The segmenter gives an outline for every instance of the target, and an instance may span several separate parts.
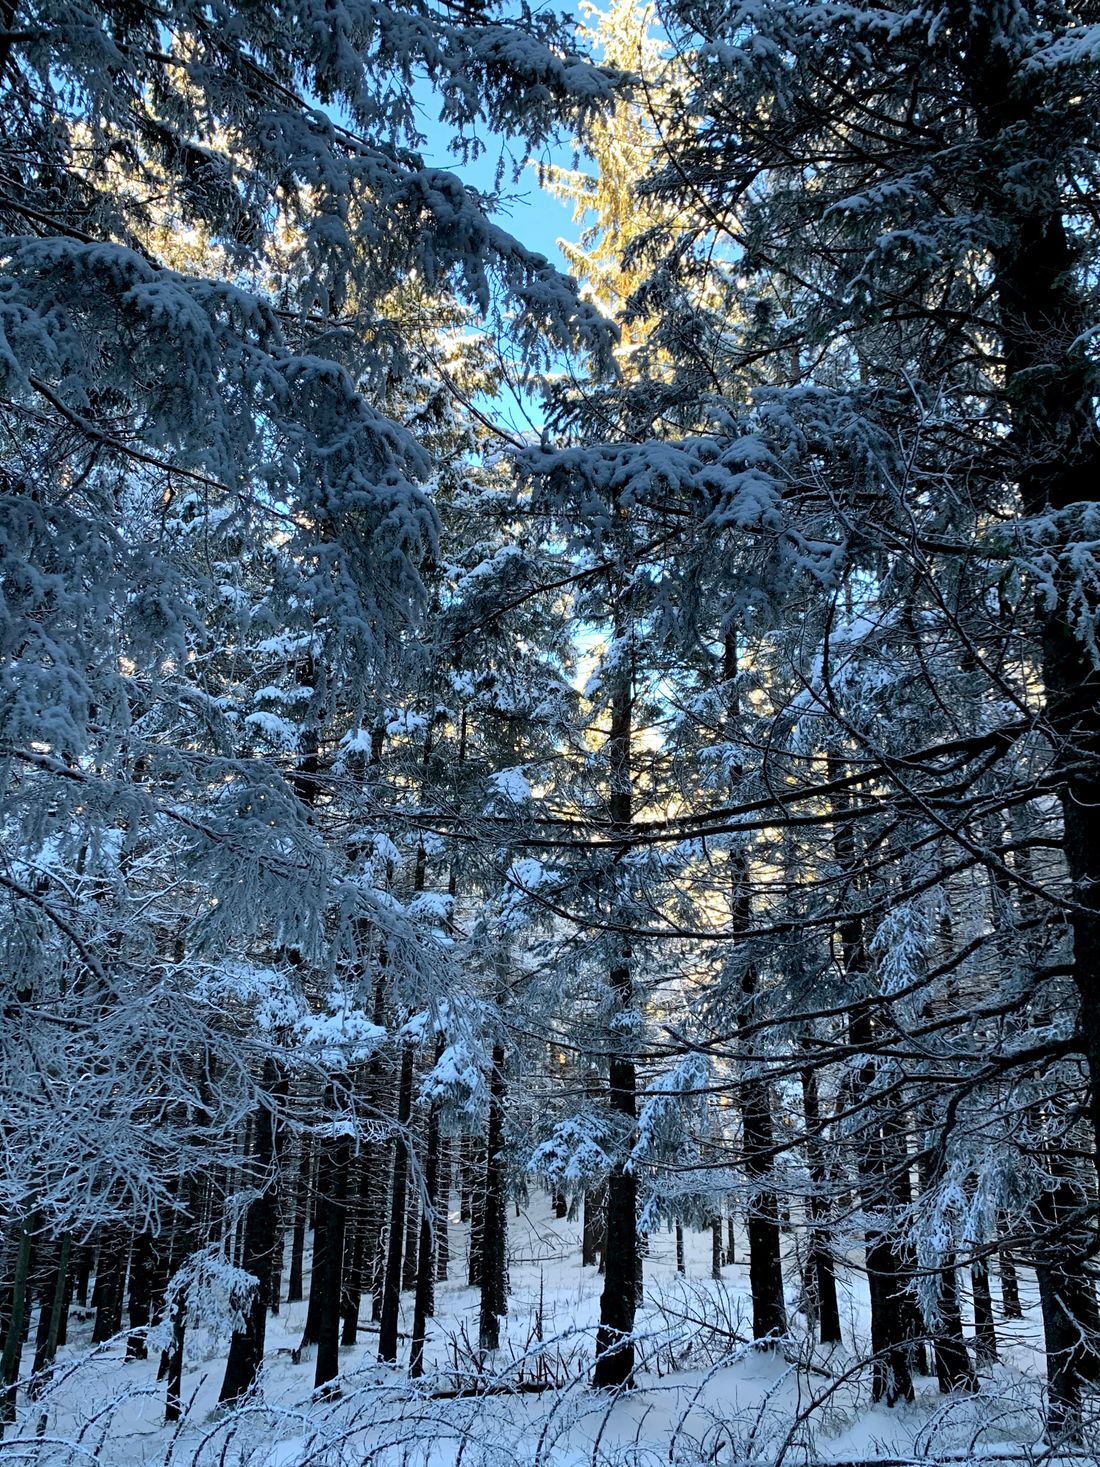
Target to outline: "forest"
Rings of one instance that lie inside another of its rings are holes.
[[[892,1467],[1096,1463],[1100,1450],[1100,9],[1094,0],[609,0],[571,14],[505,0],[0,0],[0,1467]]]

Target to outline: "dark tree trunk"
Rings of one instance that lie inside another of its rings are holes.
[[[178,1420],[182,1411],[182,1380],[187,1308],[186,1293],[181,1290],[176,1298],[172,1312],[170,1341],[166,1353],[165,1367],[166,1387],[165,1423],[169,1424]]]
[[[281,1186],[278,1201],[278,1214],[276,1222],[275,1244],[271,1265],[268,1308],[272,1317],[278,1317],[280,1313],[283,1271],[285,1260],[285,1217],[284,1213],[285,1193]]]
[[[588,1188],[584,1193],[582,1235],[582,1266],[595,1266],[598,1262],[606,1229],[606,1185],[602,1183],[597,1186]]]
[[[768,1185],[773,1175],[771,1094],[767,1078],[750,1075],[740,1083],[743,1138],[744,1166],[752,1191],[746,1205],[750,1289],[753,1312],[753,1337],[759,1343],[773,1342],[786,1332],[778,1203],[773,1187]],[[753,927],[751,875],[746,850],[734,846],[729,853],[730,889],[730,930],[748,937]],[[738,1030],[743,1033],[743,1064],[752,1071],[754,1040],[749,1032],[756,1016],[758,975],[753,961],[745,962],[740,983],[741,994],[737,1009]],[[736,737],[740,704],[737,690],[738,654],[736,633],[731,630],[725,636],[723,665],[732,737]]]
[[[402,1291],[406,1292],[415,1289],[417,1273],[420,1213],[419,1200],[415,1192],[410,1197],[407,1205],[401,1283]]]
[[[317,1215],[310,1299],[311,1313],[316,1299],[315,1336],[317,1345],[315,1388],[322,1388],[339,1374],[339,1343],[341,1323],[341,1291],[343,1277],[350,1139],[337,1119],[346,1101],[347,1079],[339,1076],[328,1087],[326,1110],[335,1124],[334,1133],[321,1136],[318,1147]]]
[[[939,1311],[940,1319],[934,1343],[935,1369],[940,1390],[945,1394],[957,1389],[974,1392],[978,1385],[977,1377],[972,1367],[964,1339],[958,1294],[954,1254],[944,1259],[944,1269],[940,1279]]]
[[[601,1314],[597,1337],[597,1355],[593,1380],[597,1387],[615,1387],[628,1384],[633,1378],[634,1354],[633,1334],[637,1295],[637,1274],[640,1262],[638,1247],[636,1204],[636,1174],[619,1161],[613,1169],[607,1184],[607,1227],[604,1254],[604,1286],[601,1296]],[[633,1061],[623,1056],[614,1056],[610,1065],[610,1105],[625,1121],[633,1122],[635,1114],[636,1079]]]
[[[914,1399],[911,1358],[914,1314],[900,1247],[894,1235],[893,1221],[898,1201],[898,1189],[909,1187],[904,1133],[894,1116],[883,1113],[882,1103],[874,1094],[876,1063],[870,1057],[860,1066],[855,1083],[864,1108],[855,1134],[856,1166],[863,1211],[871,1218],[866,1234],[865,1252],[871,1308],[872,1398],[891,1405]],[[861,979],[869,991],[869,966],[861,917],[846,917],[838,924],[844,971],[857,992]],[[870,1054],[877,1034],[871,1005],[866,1001],[852,1005],[848,1023],[848,1040],[853,1056]],[[833,827],[833,847],[839,869],[850,878],[853,893],[858,888],[858,869],[853,826],[841,819]],[[851,808],[846,789],[833,794],[833,811],[841,816]],[[844,771],[836,756],[829,756],[828,775],[830,781],[837,781]],[[899,1096],[891,1104],[900,1105]]]
[[[811,1185],[809,1204],[811,1221],[809,1262],[812,1275],[811,1286],[820,1342],[824,1345],[841,1343],[841,1330],[834,1261],[829,1242],[829,1208],[827,1199],[828,1171],[822,1151],[822,1123],[816,1074],[811,1066],[801,1069],[801,1082],[806,1126],[808,1167]]]
[[[63,1281],[63,1293],[60,1306],[56,1338],[53,1343],[51,1354],[51,1362],[57,1348],[67,1345],[67,1331],[69,1314],[72,1303],[74,1282],[71,1252],[64,1272]]]
[[[465,1134],[460,1140],[458,1169],[459,1177],[460,1223],[471,1223],[473,1212],[473,1198],[477,1183],[477,1170],[474,1138]]]
[[[484,1352],[499,1348],[499,1320],[507,1311],[505,1174],[504,1170],[503,1137],[505,1088],[505,1052],[501,1043],[493,1046],[486,1147],[479,1337],[479,1346]]]
[[[1091,1283],[1082,1268],[1088,1240],[1082,1228],[1073,1224],[1085,1213],[1082,1191],[1070,1175],[1063,1156],[1052,1154],[1046,1163],[1057,1184],[1040,1198],[1037,1209],[1034,1261],[1044,1325],[1048,1386],[1048,1425],[1052,1440],[1073,1441],[1080,1437],[1083,1387],[1094,1377],[1096,1366],[1095,1298],[1091,1293]]]
[[[555,1217],[560,1220],[565,1219],[568,1214],[568,1201],[564,1190],[560,1188],[556,1188],[553,1194],[553,1205]]]
[[[408,1138],[412,1104],[414,1053],[412,1045],[405,1042],[402,1053],[398,1100],[397,1122],[399,1129],[395,1144],[391,1190],[389,1230],[379,1340],[379,1359],[388,1362],[397,1361],[403,1245],[410,1156]]]
[[[711,1245],[711,1278],[715,1281],[721,1280],[723,1263],[722,1256],[722,1223],[720,1215],[716,1213],[710,1219]]]
[[[440,1138],[439,1145],[439,1203],[436,1216],[435,1282],[447,1282],[450,1255],[449,1236],[449,1213],[451,1190],[451,1146],[447,1140]]]
[[[35,1233],[37,1226],[37,1215],[29,1214],[24,1219],[19,1231],[15,1254],[11,1293],[11,1301],[3,1350],[0,1359],[0,1425],[15,1420],[16,1387],[26,1330]]]
[[[33,1368],[35,1380],[32,1394],[38,1395],[45,1378],[44,1374],[54,1360],[58,1346],[63,1313],[70,1286],[71,1237],[66,1233],[56,1247],[49,1277],[42,1292],[41,1307]]]
[[[988,1365],[996,1361],[998,1356],[992,1297],[991,1295],[987,1260],[983,1258],[972,1261],[971,1276],[975,1329],[975,1358],[979,1366]]]
[[[675,1224],[675,1247],[676,1269],[679,1274],[686,1274],[683,1225],[678,1220]]]
[[[287,1303],[300,1302],[304,1296],[304,1255],[306,1234],[311,1205],[310,1186],[312,1175],[312,1151],[310,1138],[304,1133],[301,1138],[295,1204],[287,1295]]]
[[[1001,1248],[999,1252],[999,1269],[1001,1286],[1002,1316],[1006,1320],[1023,1318],[1023,1313],[1019,1291],[1017,1270],[1012,1252],[1007,1248]]]
[[[616,1388],[632,1383],[635,1360],[633,1335],[639,1286],[640,1255],[638,1249],[636,1173],[627,1163],[636,1121],[637,1091],[636,1068],[632,1053],[612,1049],[608,1066],[610,1111],[620,1124],[619,1152],[607,1182],[607,1222],[604,1261],[605,1268],[593,1382],[598,1387]],[[632,814],[632,723],[633,705],[632,670],[621,671],[611,699],[611,720],[607,747],[609,778],[609,812],[612,829],[628,837]],[[615,1013],[629,1013],[634,1001],[630,940],[621,937],[609,974],[609,986]],[[622,641],[630,625],[629,615],[616,614],[616,637]]]
[[[271,1315],[276,1318],[280,1312],[282,1283],[286,1254],[286,1231],[288,1211],[293,1204],[294,1185],[290,1185],[287,1164],[287,1129],[285,1117],[289,1099],[289,1084],[284,1067],[278,1062],[275,1071],[280,1083],[276,1095],[279,1105],[279,1111],[274,1118],[274,1163],[277,1181],[275,1203],[275,1235],[268,1279],[268,1308]]]
[[[483,1184],[484,1178],[484,1152],[477,1146],[473,1154],[480,1162],[480,1176],[471,1180],[469,1195],[469,1219],[470,1227],[468,1245],[468,1286],[480,1289],[482,1277],[484,1226],[485,1217]]]
[[[1037,516],[1100,499],[1100,443],[1094,411],[1095,370],[1082,344],[1091,319],[1075,270],[1079,252],[1061,211],[1059,188],[1038,186],[1023,195],[996,169],[981,181],[980,203],[1001,226],[993,255],[993,282],[1000,322],[1005,377],[1003,398],[1009,406],[1021,502],[1026,515]],[[1089,1079],[1087,1101],[1093,1152],[1100,1136],[1100,675],[1077,624],[1096,612],[1096,593],[1075,577],[1067,557],[1054,573],[1053,595],[1037,597],[1047,731],[1061,784],[1064,853],[1071,885],[1069,915],[1073,944],[1073,976],[1080,998],[1077,1032]],[[1077,1312],[1091,1304],[1074,1286],[1095,1246],[1094,1222],[1040,1247],[1039,1279],[1046,1333],[1050,1435],[1057,1440],[1078,1440],[1081,1430],[1081,1391],[1094,1368],[1088,1321]],[[995,146],[1007,129],[1027,124],[1046,103],[1040,78],[1027,79],[1010,47],[989,47],[989,13],[981,7],[973,10],[962,54],[978,136]],[[1084,608],[1075,607],[1075,589],[1089,600]]]
[[[128,1258],[128,1250],[124,1241],[125,1235],[121,1227],[111,1227],[105,1233],[100,1249],[96,1279],[97,1308],[92,1337],[92,1344],[105,1342],[121,1331],[122,1325],[123,1300]]]
[[[151,1232],[143,1231],[135,1236],[131,1254],[128,1302],[130,1332],[128,1336],[126,1354],[128,1359],[146,1359],[148,1354],[146,1337],[152,1314],[152,1302],[154,1242]]]
[[[251,1183],[256,1192],[244,1217],[241,1267],[258,1280],[243,1330],[233,1332],[219,1399],[222,1403],[235,1402],[253,1391],[263,1362],[267,1317],[272,1290],[279,1218],[278,1134],[281,1126],[280,1113],[286,1102],[288,1090],[286,1075],[270,1056],[264,1064],[263,1087],[268,1100],[257,1108],[252,1127]]]
[[[371,1306],[371,1321],[377,1324],[381,1321],[384,1275],[384,1222],[388,1197],[388,1181],[392,1169],[386,1146],[376,1140],[365,1147],[359,1172],[360,1292],[369,1291]],[[388,1086],[383,1079],[387,1064],[381,1054],[377,1054],[369,1061],[367,1073],[367,1099],[369,1108],[379,1116],[385,1111]],[[372,1020],[380,1029],[385,1023],[387,963],[381,954],[375,981]]]
[[[86,1243],[79,1246],[77,1250],[77,1260],[73,1271],[74,1277],[73,1293],[75,1303],[81,1307],[87,1307],[89,1285],[91,1277],[94,1257],[94,1250],[91,1244]]]
[[[896,1114],[882,1114],[874,1103],[860,1135],[860,1187],[864,1210],[876,1220],[867,1231],[866,1262],[870,1286],[872,1348],[875,1354],[872,1395],[875,1400],[884,1399],[888,1405],[911,1401],[915,1395],[912,1378],[914,1343],[922,1331],[908,1287],[909,1279],[903,1247],[895,1232],[894,1220],[909,1199],[910,1186],[902,1122]],[[859,1015],[849,1027],[855,1044],[865,1048],[870,1041],[866,1015]],[[873,1084],[873,1075],[865,1083]]]
[[[370,1158],[369,1149],[365,1149],[351,1165],[349,1173],[349,1204],[347,1218],[347,1236],[345,1240],[345,1265],[341,1301],[342,1321],[341,1346],[348,1347],[356,1343],[362,1298],[368,1228],[364,1199],[368,1184],[365,1174],[369,1167]]]
[[[746,1204],[750,1290],[753,1313],[753,1338],[759,1343],[773,1342],[786,1332],[778,1203],[773,1187],[766,1185],[772,1180],[772,1126],[770,1090],[766,1082],[754,1078],[741,1083],[744,1169],[754,1190]],[[745,1002],[741,1010],[742,1026],[750,1022],[755,1009],[756,973],[750,964],[741,982]],[[736,903],[742,930],[748,930],[752,920],[748,909],[747,870],[743,870],[737,881],[744,894]],[[737,868],[744,868],[744,860],[736,851],[733,856]]]
[[[435,1308],[435,1284],[437,1276],[436,1248],[445,1234],[446,1222],[440,1223],[440,1214],[445,1214],[445,1206],[439,1207],[440,1156],[441,1152],[438,1113],[433,1105],[428,1116],[425,1168],[425,1200],[420,1223],[413,1327],[410,1360],[410,1376],[417,1378],[423,1374],[427,1319],[433,1316]],[[443,1043],[440,1039],[436,1052],[437,1062],[442,1052]]]

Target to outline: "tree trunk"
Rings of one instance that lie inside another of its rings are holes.
[[[753,1337],[760,1344],[772,1343],[786,1332],[778,1201],[770,1182],[773,1176],[771,1093],[767,1079],[752,1075],[754,1039],[748,1034],[758,1010],[758,974],[751,958],[743,963],[737,1007],[737,1028],[742,1035],[742,1065],[751,1072],[740,1083],[743,1138],[743,1164],[752,1190],[746,1205],[749,1258],[749,1276],[753,1315]],[[729,852],[731,932],[748,936],[753,929],[751,873],[746,848],[734,845]],[[728,631],[724,643],[723,672],[727,693],[731,738],[736,738],[740,703],[737,684],[739,670],[736,632]]]
[[[166,1390],[165,1423],[169,1424],[178,1420],[182,1411],[182,1380],[187,1307],[186,1293],[181,1289],[172,1311],[170,1340],[166,1353]]]
[[[1094,369],[1083,345],[1091,318],[1075,272],[1079,251],[1062,214],[1057,192],[1038,185],[1024,196],[994,171],[984,180],[979,202],[1003,227],[993,253],[993,283],[1001,328],[1005,401],[1009,407],[1021,502],[1026,516],[1041,516],[1100,499],[1100,446],[1093,404]],[[1047,730],[1060,783],[1064,853],[1070,881],[1068,915],[1073,947],[1073,977],[1080,998],[1077,1031],[1088,1074],[1087,1106],[1093,1154],[1100,1136],[1100,849],[1100,672],[1078,627],[1096,613],[1096,593],[1083,576],[1077,585],[1087,604],[1075,606],[1074,571],[1066,558],[1054,572],[1051,593],[1037,596]],[[1038,1271],[1047,1339],[1049,1426],[1053,1440],[1079,1439],[1081,1388],[1093,1369],[1088,1321],[1076,1315],[1077,1303],[1089,1304],[1072,1285],[1095,1250],[1095,1217],[1090,1224],[1044,1245]],[[995,143],[1008,129],[1026,122],[1044,102],[1041,79],[1024,77],[1010,48],[988,46],[989,12],[974,9],[962,53],[978,137]]]
[[[1002,1316],[1006,1320],[1023,1318],[1023,1312],[1020,1299],[1017,1270],[1012,1252],[1005,1246],[999,1250],[999,1269],[1001,1286]]]
[[[475,1163],[480,1160],[479,1175],[470,1180],[468,1198],[469,1225],[467,1282],[470,1287],[481,1289],[485,1211],[483,1187],[484,1175],[484,1154],[479,1145],[473,1152]]]
[[[287,1077],[271,1056],[264,1063],[263,1084],[268,1103],[260,1103],[253,1117],[250,1180],[257,1193],[248,1207],[244,1218],[241,1267],[258,1280],[243,1330],[234,1330],[219,1398],[221,1403],[236,1402],[253,1391],[263,1362],[267,1316],[272,1290],[279,1217],[279,1175],[277,1147],[281,1108],[285,1105],[288,1092]]]
[[[1072,1224],[1084,1214],[1081,1191],[1069,1174],[1065,1159],[1056,1153],[1047,1157],[1047,1166],[1057,1185],[1038,1199],[1034,1262],[1044,1325],[1048,1386],[1048,1429],[1053,1441],[1075,1442],[1081,1435],[1081,1405],[1084,1386],[1094,1376],[1096,1339],[1094,1330],[1095,1298],[1087,1296],[1092,1284],[1082,1270],[1087,1242],[1083,1227]]]
[[[479,1339],[479,1347],[486,1352],[499,1348],[499,1320],[507,1311],[506,1238],[506,1212],[504,1188],[503,1124],[504,1120],[505,1078],[504,1074],[505,1054],[503,1046],[498,1042],[493,1046],[486,1147]]]
[[[365,1149],[351,1165],[349,1173],[349,1203],[347,1219],[348,1236],[345,1241],[345,1267],[341,1298],[342,1324],[341,1345],[348,1348],[356,1343],[361,1306],[369,1227],[366,1214],[365,1197],[369,1184],[365,1175],[370,1165],[370,1148]]]
[[[371,1303],[371,1321],[376,1324],[381,1321],[384,1276],[384,1222],[388,1197],[388,1181],[392,1170],[386,1145],[374,1140],[365,1147],[359,1172],[359,1209],[361,1240],[360,1291],[369,1291]],[[367,1099],[369,1108],[379,1115],[385,1112],[388,1086],[385,1075],[388,1064],[379,1052],[370,1059],[367,1069]],[[387,991],[386,986],[388,961],[380,954],[374,989],[372,1020],[380,1028],[384,1027]]]
[[[35,1379],[33,1391],[27,1393],[37,1395],[45,1382],[47,1372],[55,1357],[58,1346],[65,1303],[70,1287],[71,1236],[65,1233],[57,1247],[54,1265],[48,1285],[43,1291],[33,1370]]]
[[[70,1253],[69,1264],[64,1273],[63,1282],[63,1293],[60,1303],[56,1337],[53,1342],[51,1349],[51,1362],[57,1349],[67,1345],[67,1331],[69,1314],[73,1299],[74,1279],[74,1272]]]
[[[410,1376],[417,1379],[423,1374],[427,1321],[434,1313],[435,1303],[436,1260],[433,1240],[438,1243],[441,1233],[439,1217],[442,1210],[438,1205],[440,1162],[439,1118],[436,1107],[432,1105],[428,1117],[425,1166],[425,1198],[420,1223],[413,1327],[410,1357]],[[440,1037],[436,1049],[437,1063],[443,1051],[443,1041]]]
[[[128,1308],[130,1331],[127,1340],[126,1359],[146,1359],[148,1355],[146,1337],[152,1314],[152,1300],[154,1241],[151,1233],[146,1230],[136,1234],[132,1247],[128,1299]]]
[[[91,1244],[84,1243],[77,1250],[77,1260],[74,1270],[74,1302],[81,1307],[88,1307],[88,1293],[94,1258],[94,1250]]]
[[[686,1273],[683,1226],[678,1220],[675,1224],[675,1247],[676,1269],[678,1273],[682,1275]]]
[[[120,1332],[122,1325],[123,1299],[127,1268],[127,1249],[124,1243],[125,1234],[121,1227],[111,1226],[105,1233],[101,1243],[96,1278],[95,1293],[97,1308],[91,1343],[104,1343]]]
[[[597,1186],[585,1190],[583,1205],[582,1242],[582,1266],[595,1266],[598,1262],[606,1227],[606,1185],[601,1183]]]
[[[974,1259],[971,1265],[971,1276],[975,1329],[975,1358],[979,1366],[988,1365],[996,1361],[998,1357],[997,1343],[987,1259]]]
[[[391,1191],[391,1201],[379,1344],[379,1359],[388,1362],[397,1361],[402,1263],[409,1166],[408,1131],[411,1117],[414,1057],[413,1046],[407,1042],[403,1045],[399,1086],[397,1122],[399,1129],[395,1144]]]
[[[810,1065],[800,1071],[806,1129],[806,1147],[811,1187],[809,1205],[811,1221],[810,1238],[810,1265],[814,1306],[820,1341],[823,1345],[841,1343],[841,1331],[834,1262],[829,1243],[828,1220],[829,1210],[827,1198],[828,1174],[822,1150],[822,1124],[816,1074]]]
[[[306,1233],[311,1203],[310,1189],[313,1155],[309,1136],[304,1133],[301,1138],[291,1250],[291,1257],[288,1281],[287,1303],[300,1302],[304,1295],[304,1257]]]
[[[465,1135],[460,1138],[458,1167],[459,1181],[460,1223],[472,1223],[473,1195],[476,1188],[476,1177],[477,1171],[474,1153],[474,1141],[471,1136]]]
[[[16,1390],[27,1319],[28,1292],[30,1283],[34,1236],[37,1225],[37,1214],[31,1213],[26,1215],[20,1228],[15,1259],[10,1311],[0,1366],[0,1425],[15,1420]]]
[[[347,1077],[337,1077],[329,1084],[326,1108],[334,1131],[321,1137],[318,1150],[317,1222],[310,1296],[310,1311],[317,1297],[315,1330],[317,1346],[315,1388],[322,1388],[339,1374],[339,1348],[348,1176],[351,1143],[339,1114],[346,1103]]]
[[[934,1342],[935,1368],[940,1391],[946,1394],[957,1389],[972,1391],[977,1390],[978,1382],[965,1345],[958,1295],[957,1279],[954,1254],[949,1254],[944,1261],[944,1268],[940,1278],[939,1312],[940,1318]]]
[[[417,1275],[420,1210],[418,1195],[414,1192],[409,1198],[406,1210],[406,1217],[401,1284],[402,1291],[407,1292],[415,1289]]]
[[[436,1216],[435,1282],[447,1282],[450,1255],[449,1236],[449,1211],[451,1191],[451,1145],[445,1138],[439,1138],[439,1203]]]
[[[638,1248],[636,1172],[627,1164],[636,1122],[637,1088],[634,1056],[617,1048],[622,1043],[613,1030],[608,1034],[613,1046],[609,1058],[609,1106],[620,1127],[617,1156],[607,1182],[607,1221],[604,1257],[604,1286],[601,1295],[593,1384],[598,1387],[616,1388],[632,1383],[635,1360],[633,1336],[641,1263]],[[612,697],[608,743],[609,789],[609,812],[612,829],[628,836],[632,813],[632,671],[620,671]],[[634,1001],[630,943],[626,937],[615,937],[617,951],[609,973],[609,987],[615,1014],[629,1014]],[[630,624],[628,616],[616,615],[616,640],[622,641]]]

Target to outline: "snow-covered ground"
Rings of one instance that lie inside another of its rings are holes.
[[[857,1365],[867,1346],[865,1287],[855,1268],[841,1274],[845,1346],[830,1353],[798,1346],[805,1324],[797,1314],[785,1349],[763,1353],[744,1343],[750,1314],[743,1238],[720,1284],[710,1280],[710,1234],[685,1231],[686,1274],[677,1276],[673,1234],[650,1234],[645,1303],[638,1320],[640,1366],[635,1389],[613,1397],[588,1386],[601,1278],[580,1263],[579,1222],[555,1219],[547,1198],[537,1194],[520,1217],[509,1216],[510,1307],[497,1356],[482,1365],[483,1394],[453,1394],[477,1373],[477,1292],[464,1286],[467,1228],[452,1222],[451,1281],[438,1287],[424,1379],[414,1387],[399,1368],[377,1365],[377,1334],[361,1328],[359,1344],[343,1350],[339,1398],[314,1400],[312,1351],[295,1364],[306,1305],[286,1305],[269,1321],[262,1398],[227,1412],[217,1407],[227,1343],[201,1330],[190,1331],[182,1422],[167,1428],[154,1350],[148,1362],[125,1361],[125,1336],[92,1350],[90,1312],[75,1311],[49,1387],[33,1402],[21,1382],[17,1420],[0,1444],[0,1463],[170,1465],[174,1467],[363,1467],[364,1463],[422,1467],[598,1467],[602,1464],[704,1464],[950,1460],[960,1464],[997,1456],[1030,1461],[1041,1439],[1039,1313],[1031,1278],[1021,1276],[1025,1319],[999,1328],[1002,1360],[987,1373],[980,1395],[943,1397],[930,1378],[918,1378],[916,1402],[893,1410],[870,1402],[868,1372]],[[402,1327],[407,1336],[412,1295],[404,1295]],[[792,1265],[789,1304],[796,1304],[796,1271]]]

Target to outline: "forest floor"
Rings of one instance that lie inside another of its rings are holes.
[[[377,1364],[377,1334],[361,1327],[357,1345],[341,1350],[340,1396],[320,1401],[313,1394],[312,1349],[295,1362],[306,1306],[286,1303],[268,1325],[262,1398],[227,1411],[217,1406],[227,1342],[203,1328],[189,1331],[181,1422],[164,1426],[164,1386],[156,1380],[158,1360],[125,1361],[125,1336],[92,1349],[90,1311],[75,1309],[49,1387],[33,1402],[21,1385],[17,1419],[0,1444],[0,1464],[208,1467],[465,1467],[694,1467],[703,1463],[763,1464],[1035,1461],[1042,1456],[1040,1318],[1032,1277],[1020,1273],[1024,1319],[998,1325],[1000,1361],[984,1370],[980,1393],[940,1395],[933,1377],[917,1377],[915,1402],[892,1409],[870,1401],[869,1371],[857,1365],[868,1349],[866,1284],[855,1267],[841,1272],[843,1345],[828,1352],[803,1345],[807,1323],[797,1312],[797,1263],[789,1260],[791,1337],[781,1350],[761,1351],[745,1343],[751,1316],[743,1237],[720,1283],[710,1280],[710,1234],[685,1230],[685,1274],[677,1274],[673,1233],[650,1233],[635,1389],[611,1397],[588,1386],[602,1279],[580,1261],[579,1222],[557,1219],[541,1193],[508,1226],[510,1297],[499,1350],[489,1363],[477,1359],[478,1292],[464,1285],[469,1230],[455,1221],[450,1231],[452,1281],[438,1285],[424,1380],[413,1386],[399,1367]],[[412,1294],[402,1298],[402,1350],[406,1352]],[[484,1389],[479,1394],[453,1394],[476,1378]]]

